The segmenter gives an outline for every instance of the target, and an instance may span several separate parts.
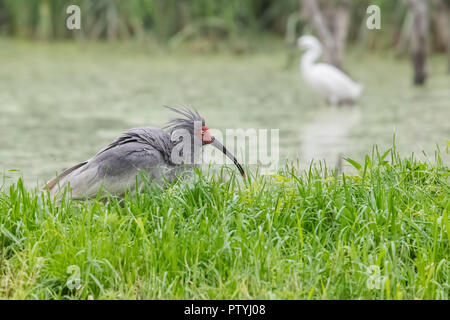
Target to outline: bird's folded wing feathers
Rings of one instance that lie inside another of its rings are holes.
[[[77,169],[87,164],[87,161],[80,163],[72,167],[67,169],[57,176],[47,182],[45,186],[41,189],[44,190],[51,190],[56,186],[59,181]]]
[[[168,134],[160,129],[147,127],[131,129],[99,152],[92,158],[86,161],[68,169],[48,182],[43,189],[50,191],[50,195],[54,196],[70,183],[73,198],[78,198],[94,196],[102,184],[104,189],[112,193],[120,192],[131,186],[135,181],[136,172],[140,169],[144,170],[156,167],[162,164],[169,164],[168,157],[170,146],[170,138]]]

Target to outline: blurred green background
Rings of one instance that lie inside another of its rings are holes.
[[[300,34],[305,29],[310,32],[305,14],[302,15],[303,0],[285,0],[281,1],[259,0],[133,0],[126,1],[109,0],[0,0],[0,34],[28,39],[57,40],[65,39],[118,40],[158,41],[163,44],[173,43],[182,39],[191,40],[202,37],[204,42],[209,39],[209,47],[204,49],[217,49],[224,38],[240,40],[226,46],[238,52],[252,49],[248,36],[259,37],[267,35],[284,39],[294,26]],[[411,14],[406,1],[335,0],[324,1],[319,2],[328,6],[326,15],[341,6],[348,7],[349,14],[348,41],[352,43],[361,43],[368,49],[378,48],[385,49],[399,44],[411,24]],[[448,38],[443,37],[449,30],[440,30],[442,15],[448,15],[449,0],[425,0],[429,7],[430,23],[430,42],[433,51],[442,52],[446,50]],[[73,3],[81,8],[82,20],[82,31],[74,33],[66,28],[66,8]],[[374,4],[380,7],[382,14],[382,30],[376,33],[366,28],[366,8]]]
[[[450,0],[422,0],[427,4],[426,63],[427,79],[424,86],[414,86],[410,39],[415,17],[407,1],[319,1],[327,22],[339,8],[347,9],[346,46],[342,67],[353,79],[364,84],[366,90],[358,104],[352,107],[329,107],[307,88],[297,68],[301,54],[295,44],[299,35],[316,33],[304,8],[304,1],[226,0],[97,0],[74,1],[56,0],[0,0],[0,168],[0,173],[7,174],[6,183],[18,175],[23,175],[28,185],[40,184],[64,168],[88,158],[126,129],[137,126],[162,126],[171,116],[162,105],[195,106],[203,115],[211,128],[255,128],[280,129],[280,159],[300,160],[303,165],[314,159],[325,159],[330,166],[336,165],[338,157],[349,156],[359,160],[377,144],[382,148],[390,147],[395,133],[399,150],[404,154],[427,152],[432,160],[437,143],[445,153],[450,132],[449,30],[442,26],[448,25]],[[66,26],[66,7],[76,3],[81,9],[81,30],[68,30]],[[377,4],[381,10],[381,30],[369,30],[366,26],[367,6]],[[448,154],[443,159],[448,163]]]

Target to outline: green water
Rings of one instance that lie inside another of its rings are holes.
[[[302,159],[305,145],[316,146],[327,161],[334,164],[336,155],[328,154],[327,144],[316,144],[316,131],[307,132],[313,123],[319,132],[322,117],[332,111],[340,114],[333,125],[339,129],[341,121],[345,122],[348,114],[358,114],[353,123],[345,125],[347,132],[338,142],[331,140],[335,151],[360,160],[377,143],[382,149],[390,146],[395,132],[399,151],[403,154],[427,152],[432,157],[437,143],[445,153],[446,139],[450,138],[450,75],[446,73],[446,59],[442,56],[430,57],[428,67],[429,79],[424,89],[411,86],[411,68],[409,60],[352,51],[347,56],[345,66],[352,77],[365,85],[365,92],[358,106],[335,110],[323,104],[306,86],[300,77],[296,63],[289,68],[285,68],[286,54],[282,48],[250,55],[200,55],[176,53],[150,52],[130,45],[25,43],[0,39],[0,172],[10,176],[6,183],[23,174],[27,185],[34,186],[43,182],[60,170],[90,157],[126,129],[138,126],[162,126],[172,115],[161,106],[195,106],[205,118],[210,128],[263,128],[280,130],[280,159]],[[330,126],[328,118],[323,126]]]

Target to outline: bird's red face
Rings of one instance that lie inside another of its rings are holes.
[[[201,130],[198,130],[196,134],[197,137],[202,140],[202,144],[205,145],[210,144],[214,141],[214,137],[212,136],[211,135],[208,127],[206,126],[202,126]]]

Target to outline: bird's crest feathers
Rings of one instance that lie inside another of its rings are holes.
[[[192,110],[186,107],[180,108],[176,108],[168,106],[165,106],[166,108],[183,116],[183,118],[175,118],[171,120],[163,127],[171,132],[182,129],[187,130],[192,134],[194,134],[194,129],[196,121],[197,122],[201,123],[200,127],[205,125],[205,121],[203,117],[202,118],[195,108]]]

